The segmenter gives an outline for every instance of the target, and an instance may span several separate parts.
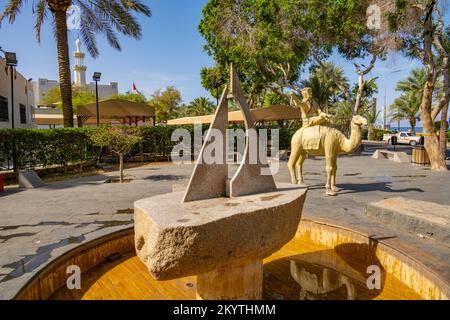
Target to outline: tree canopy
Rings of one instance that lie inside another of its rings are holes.
[[[216,60],[216,65],[211,68],[204,68],[201,73],[202,83],[215,96],[212,84],[218,79],[227,79],[227,65],[232,61],[240,74],[244,90],[249,97],[250,103],[258,101],[265,89],[283,94],[284,90],[298,90],[301,86],[299,82],[300,72],[305,65],[314,59],[324,61],[335,50],[347,59],[365,58],[369,53],[381,58],[385,51],[381,49],[380,42],[377,33],[368,29],[366,12],[369,4],[368,0],[322,0],[300,1],[281,0],[277,1],[267,0],[244,0],[240,1],[226,0],[210,0],[203,10],[203,17],[199,26],[200,32],[207,42],[205,49]]]
[[[157,121],[166,123],[170,119],[176,116],[177,109],[180,105],[182,101],[181,94],[178,89],[173,86],[169,86],[164,90],[158,90],[153,94],[151,99],[147,103],[155,108]]]
[[[143,94],[135,93],[127,93],[125,94],[120,94],[111,96],[109,99],[120,99],[129,101],[134,102],[146,104],[149,102]]]

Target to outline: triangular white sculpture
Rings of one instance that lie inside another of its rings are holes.
[[[229,94],[226,86],[221,97],[220,102],[199,155],[197,162],[190,180],[184,197],[183,202],[202,200],[221,197],[225,197],[227,193],[227,183],[229,183],[229,196],[232,197],[275,191],[276,187],[273,177],[267,164],[262,164],[258,153],[254,158],[256,163],[250,163],[250,139],[257,139],[256,134],[249,135],[250,130],[255,130],[254,123],[250,110],[244,96],[236,71],[232,64],[230,67],[230,86],[231,90]],[[246,143],[243,158],[239,168],[230,182],[228,179],[228,169],[226,149],[226,130],[228,126],[228,99],[234,99],[239,106],[244,116],[246,131]],[[218,164],[205,164],[205,150],[212,142],[213,130],[218,130],[222,133],[223,143],[222,163]],[[259,146],[258,141],[252,141],[257,147],[255,151],[256,153]]]

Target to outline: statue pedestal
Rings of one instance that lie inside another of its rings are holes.
[[[214,270],[197,276],[197,300],[258,300],[262,299],[263,279],[263,265],[262,260],[260,260],[235,266],[226,267]]]
[[[287,184],[280,184],[277,191],[232,198],[219,198],[181,203],[185,192],[177,192],[156,196],[135,202],[135,244],[138,257],[142,260],[156,280],[169,280],[189,276],[197,275],[198,297],[204,299],[260,299],[262,295],[262,260],[277,251],[294,237],[300,220],[307,189]]]

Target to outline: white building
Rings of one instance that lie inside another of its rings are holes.
[[[84,62],[85,54],[81,50],[81,43],[79,39],[76,40],[76,50],[74,54],[75,63],[73,68],[74,72],[74,81],[73,85],[85,90],[92,92],[95,96],[95,82],[86,83],[87,75],[86,77],[87,67]],[[39,79],[32,82],[34,90],[34,98],[38,107],[48,107],[43,105],[42,101],[48,91],[55,87],[59,87],[59,82],[54,80],[43,79]],[[98,88],[99,100],[103,100],[119,93],[117,82],[111,82],[108,84],[98,84]]]
[[[6,60],[0,58],[0,128],[12,128],[12,119],[14,118],[14,128],[35,128],[34,113],[34,108],[35,104],[33,88],[29,80],[22,75],[16,70],[13,72],[14,106],[11,108],[11,78],[10,69],[6,64]],[[14,117],[12,115],[12,110],[14,110]]]

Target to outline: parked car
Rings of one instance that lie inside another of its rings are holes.
[[[392,141],[392,137],[395,136],[397,137],[397,144],[408,144],[412,146],[416,145],[421,144],[422,140],[422,137],[414,135],[413,133],[405,132],[400,132],[396,134],[384,134],[383,137],[383,141],[386,141],[390,145]]]

